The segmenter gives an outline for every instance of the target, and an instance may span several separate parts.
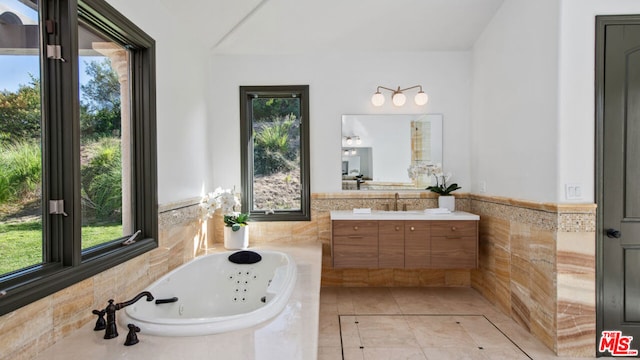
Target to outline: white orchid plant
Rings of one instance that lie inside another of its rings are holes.
[[[220,186],[213,191],[203,196],[200,202],[200,206],[203,211],[204,218],[211,218],[217,209],[221,209],[223,213],[223,220],[226,226],[231,227],[233,231],[238,231],[243,226],[247,226],[248,222],[249,214],[238,212],[235,211],[236,207],[241,205],[239,196],[235,193],[235,189],[223,189]]]
[[[441,164],[437,164],[433,170],[431,174],[435,177],[436,181],[436,185],[430,186],[425,189],[429,190],[443,196],[449,196],[452,192],[461,188],[457,183],[453,183],[447,186],[447,182],[451,179],[452,175],[450,172],[445,174],[442,170]]]

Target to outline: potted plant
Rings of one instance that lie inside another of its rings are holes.
[[[243,226],[247,226],[248,222],[249,214],[243,213],[233,213],[224,215],[223,219],[225,226],[229,227],[234,231],[239,231]]]
[[[447,186],[447,182],[451,177],[451,173],[443,174],[441,170],[433,174],[436,180],[436,185],[430,186],[425,189],[436,193],[440,195],[438,198],[438,208],[445,208],[451,211],[455,211],[455,197],[451,193],[456,190],[461,189],[461,188],[457,183],[453,183]]]
[[[228,249],[246,249],[249,244],[249,239],[248,222],[249,214],[235,211],[236,206],[240,206],[240,199],[233,189],[223,189],[218,187],[215,191],[206,195],[201,199],[200,206],[204,211],[205,218],[211,218],[217,209],[222,209],[223,213],[223,220],[225,225],[224,230],[224,247]]]

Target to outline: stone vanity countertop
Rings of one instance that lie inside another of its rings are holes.
[[[479,220],[480,216],[462,211],[456,211],[448,213],[430,213],[424,210],[396,211],[373,211],[370,213],[356,213],[352,210],[342,210],[338,211],[331,211],[331,220],[444,220],[448,221],[453,220]]]
[[[284,310],[274,318],[262,324],[246,329],[211,335],[187,337],[161,337],[138,333],[139,343],[133,346],[123,346],[128,330],[118,323],[120,335],[116,338],[107,340],[103,339],[104,331],[93,331],[94,321],[84,326],[62,340],[42,352],[36,359],[46,360],[65,359],[95,359],[100,360],[123,359],[248,359],[274,360],[289,359],[316,359],[318,343],[318,324],[321,263],[321,244],[306,244],[305,245],[283,246],[272,245],[251,247],[252,250],[266,249],[281,251],[292,255],[298,267],[297,284]]]

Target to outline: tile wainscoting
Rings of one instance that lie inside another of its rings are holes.
[[[471,212],[480,215],[480,267],[471,273],[471,286],[479,291],[490,301],[532,333],[560,356],[595,357],[596,328],[595,297],[595,205],[564,205],[532,203],[501,198],[471,196]]]
[[[395,192],[355,191],[312,195],[312,220],[305,222],[255,222],[250,225],[251,246],[265,243],[292,244],[303,242],[321,242],[323,250],[322,265],[322,286],[471,286],[561,356],[593,356],[595,352],[595,205],[570,206],[524,202],[501,198],[476,196],[462,193],[456,194],[456,208],[480,215],[480,266],[478,270],[413,270],[377,269],[365,270],[333,269],[331,259],[331,230],[330,211],[365,207],[382,210],[393,205]],[[128,299],[164,274],[210,249],[222,246],[223,226],[220,214],[207,222],[201,222],[196,198],[182,202],[160,206],[159,248],[8,314],[0,317],[0,337],[1,358],[30,359],[53,344],[94,319],[91,309],[104,308],[107,298]],[[426,192],[402,191],[400,195],[399,207],[406,203],[409,210],[437,207],[437,195]]]

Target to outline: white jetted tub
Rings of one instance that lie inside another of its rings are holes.
[[[142,300],[118,312],[119,322],[125,327],[130,323],[137,325],[143,333],[164,336],[192,336],[213,334],[251,327],[271,319],[281,312],[286,305],[296,283],[297,269],[295,262],[288,254],[276,251],[260,250],[216,253],[197,258],[165,275],[146,289],[154,296],[154,301],[148,302]],[[234,261],[252,262],[260,258],[256,263],[235,263],[228,259],[234,253]]]

